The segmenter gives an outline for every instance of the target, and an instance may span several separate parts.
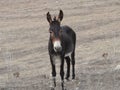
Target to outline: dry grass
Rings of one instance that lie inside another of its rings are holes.
[[[74,29],[77,34],[76,60],[76,80],[72,81],[66,82],[67,90],[119,90],[120,86],[120,71],[119,67],[120,63],[119,57],[120,59],[120,1],[118,0],[60,0],[2,0],[0,2],[0,86],[1,90],[48,90],[50,85],[50,78],[51,68],[48,55],[47,48],[49,34],[48,31],[48,23],[45,15],[49,10],[53,14],[57,14],[60,8],[63,10],[65,15],[61,25],[69,25]],[[60,85],[59,69],[57,69],[58,74],[57,75],[57,85],[56,90],[61,90]]]

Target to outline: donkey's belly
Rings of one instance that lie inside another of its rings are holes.
[[[70,56],[72,54],[73,50],[73,44],[72,44],[68,46],[65,53],[65,57]]]
[[[65,53],[65,57],[67,57],[71,55],[72,53],[72,51],[68,53]]]

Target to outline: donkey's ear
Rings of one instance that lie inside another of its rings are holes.
[[[50,23],[52,22],[51,16],[49,12],[46,14],[47,21]]]
[[[58,16],[58,21],[62,21],[63,17],[63,11],[61,9]]]

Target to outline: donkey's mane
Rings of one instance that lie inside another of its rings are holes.
[[[57,21],[56,16],[54,16],[53,21]]]

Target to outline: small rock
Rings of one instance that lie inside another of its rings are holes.
[[[120,69],[120,65],[117,65],[115,68],[115,70],[119,70]]]
[[[20,74],[19,72],[15,72],[14,74],[13,72],[13,76],[17,78],[21,75]]]
[[[102,57],[107,58],[108,54],[109,53],[103,53]]]

